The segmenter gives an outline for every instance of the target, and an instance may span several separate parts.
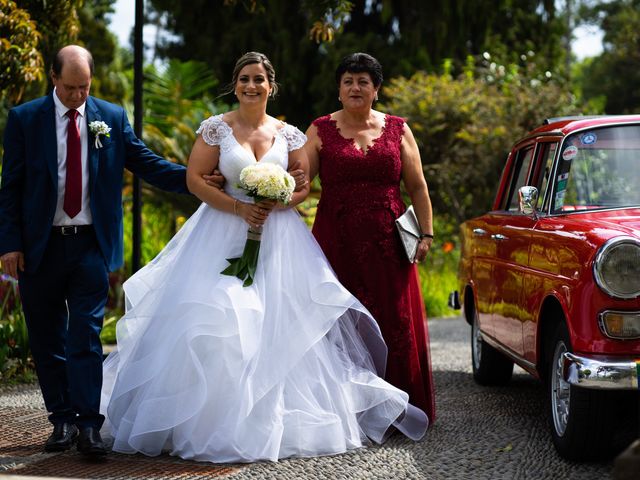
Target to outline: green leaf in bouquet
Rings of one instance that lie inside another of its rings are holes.
[[[260,247],[260,240],[248,238],[246,241],[242,255],[237,258],[227,259],[229,266],[224,269],[221,273],[225,275],[234,276],[244,281],[243,287],[251,286],[255,277]]]

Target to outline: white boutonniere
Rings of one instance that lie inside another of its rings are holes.
[[[105,122],[101,121],[94,121],[89,124],[89,129],[96,139],[94,144],[96,149],[102,148],[102,144],[100,140],[100,135],[104,135],[105,137],[109,138],[111,129]]]

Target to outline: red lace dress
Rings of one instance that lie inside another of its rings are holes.
[[[322,186],[322,194],[313,228],[313,232],[339,279],[370,311],[378,323],[388,347],[388,357],[385,380],[409,394],[410,402],[426,412],[431,422],[435,420],[434,390],[430,362],[429,342],[425,310],[415,265],[408,262],[393,220],[406,210],[400,194],[401,167],[401,143],[404,125],[403,118],[387,115],[381,136],[363,153],[351,139],[344,138],[329,114],[313,121],[323,145],[319,153],[319,175]]]

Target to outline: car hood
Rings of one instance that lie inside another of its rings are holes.
[[[606,240],[613,237],[623,235],[631,236],[640,240],[640,208],[630,208],[617,210],[589,212],[578,212],[560,216],[556,218],[563,224],[565,229],[574,231],[588,233]]]

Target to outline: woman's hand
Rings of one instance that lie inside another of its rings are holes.
[[[248,203],[237,201],[236,212],[250,227],[259,228],[263,226],[272,210],[276,207],[277,202],[273,200],[263,200],[257,203]]]
[[[414,263],[419,263],[425,260],[428,252],[432,244],[433,240],[432,238],[426,237],[419,242],[415,258]]]

